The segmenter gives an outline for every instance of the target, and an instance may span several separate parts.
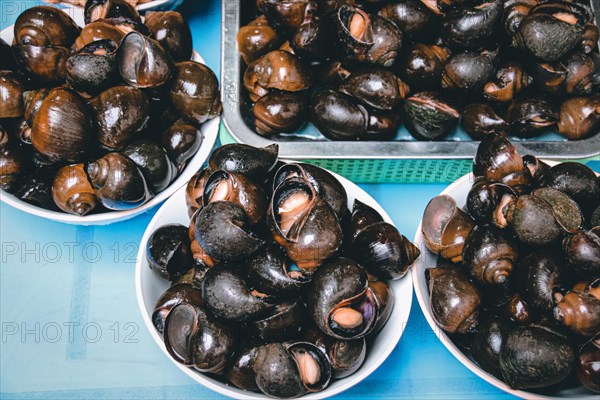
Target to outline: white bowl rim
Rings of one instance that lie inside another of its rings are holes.
[[[59,222],[86,226],[91,225],[103,225],[126,220],[143,213],[161,203],[172,195],[189,181],[207,159],[215,143],[219,133],[220,115],[202,124],[200,128],[203,137],[201,145],[184,169],[170,185],[141,206],[127,210],[117,211],[110,211],[82,216],[75,215],[60,211],[53,211],[32,205],[1,189],[0,190],[0,201],[29,214]],[[74,20],[80,14],[83,19],[83,10],[79,7],[66,7],[62,10],[69,14]],[[0,37],[13,36],[14,24],[0,31]],[[193,49],[192,60],[204,64],[204,60],[199,53]]]
[[[419,282],[423,279],[422,273],[416,265],[421,261],[418,261],[413,265],[411,273],[413,276],[413,287],[421,310],[430,326],[438,338],[453,355],[460,362],[479,377],[497,388],[515,396],[526,399],[543,400],[556,399],[561,397],[552,396],[548,396],[536,393],[513,389],[504,382],[496,377],[488,373],[467,357],[463,353],[449,338],[446,334],[435,322],[429,309],[429,302],[425,299],[429,297],[428,293],[423,293],[420,288]],[[472,172],[462,176],[445,188],[439,195],[448,195],[452,197],[451,193],[457,188],[474,180],[474,176]],[[422,232],[422,218],[416,231],[413,243],[421,248],[424,243]],[[588,396],[578,396],[570,398],[597,400],[597,396],[590,395]],[[549,160],[542,160],[550,166],[553,166],[561,162]],[[432,253],[436,260],[437,256]]]
[[[146,310],[144,296],[142,292],[142,270],[146,254],[146,244],[153,231],[148,228],[155,227],[158,221],[177,200],[186,188],[182,187],[167,201],[159,209],[149,223],[140,242],[136,260],[135,281],[137,302],[145,324],[153,339],[170,361],[174,363],[178,368],[195,381],[220,394],[242,400],[270,399],[265,395],[240,389],[232,385],[225,384],[212,379],[204,374],[193,370],[175,361],[167,351]],[[306,394],[299,399],[321,399],[336,395],[345,391],[361,382],[382,365],[399,343],[409,317],[412,304],[413,282],[412,273],[408,273],[396,284],[408,286],[403,296],[402,302],[395,296],[395,306],[401,305],[406,309],[406,320],[398,323],[400,327],[386,346],[385,350],[371,366],[362,365],[354,374],[342,379],[342,383],[336,388],[328,388],[321,392]],[[342,183],[347,190],[350,186],[357,194],[356,198],[370,198],[377,205],[376,209],[382,216],[385,221],[393,225],[393,221],[375,199],[357,185],[345,178],[333,172],[328,170],[332,174]],[[287,162],[294,162],[296,161],[278,159]]]

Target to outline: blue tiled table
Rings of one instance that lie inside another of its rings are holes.
[[[128,221],[102,227],[77,227],[48,221],[23,213],[0,202],[0,399],[219,399],[223,397],[197,384],[179,371],[154,343],[141,318],[134,292],[134,270],[138,244],[145,229],[156,209]],[[401,341],[387,361],[364,382],[336,397],[340,399],[395,399],[399,398],[498,399],[511,397],[483,381],[459,363],[438,340],[428,325],[414,297],[409,322]],[[440,184],[366,184],[361,186],[385,208],[401,231],[409,237],[413,236],[427,201],[445,188]],[[189,0],[179,9],[191,24],[195,47],[213,70],[220,71],[220,0]],[[0,29],[11,25],[20,12],[38,2],[19,0],[2,0],[0,4]]]

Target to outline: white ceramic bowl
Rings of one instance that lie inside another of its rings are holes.
[[[0,201],[30,214],[65,223],[83,225],[103,225],[125,220],[140,214],[159,204],[168,198],[180,188],[186,184],[190,179],[202,166],[208,157],[218,136],[220,116],[208,121],[202,125],[200,129],[203,137],[201,146],[194,156],[189,160],[187,166],[167,188],[142,205],[133,209],[121,211],[111,211],[83,216],[79,216],[61,212],[48,210],[31,205],[0,189]],[[83,9],[72,7],[64,9],[79,26],[84,26]],[[0,37],[8,43],[12,43],[14,36],[12,25],[0,32]],[[194,51],[192,56],[192,60],[203,63],[204,61],[200,55]]]
[[[502,381],[482,369],[462,352],[449,338],[443,330],[437,326],[431,313],[429,292],[425,276],[425,269],[436,267],[437,256],[428,250],[425,244],[421,230],[421,224],[419,224],[414,241],[415,245],[421,250],[421,254],[413,266],[412,272],[416,296],[426,319],[436,335],[448,350],[465,366],[478,376],[494,386],[513,395],[523,398],[532,399],[551,399],[562,398],[598,400],[598,395],[594,396],[591,392],[582,387],[564,390],[552,396],[545,396],[521,390],[514,390]],[[470,173],[458,179],[440,193],[451,196],[460,208],[464,208],[468,194],[474,182],[474,175]],[[544,161],[551,166],[558,163],[550,161]]]
[[[144,233],[138,252],[135,277],[137,298],[145,324],[151,335],[167,357],[174,363],[187,375],[199,383],[221,394],[238,399],[265,399],[269,397],[256,393],[242,390],[230,385],[226,385],[203,374],[186,367],[173,360],[166,350],[162,338],[152,324],[151,317],[155,303],[163,292],[168,288],[169,283],[161,278],[149,268],[146,258],[146,244],[151,234],[158,228],[166,224],[178,223],[187,226],[189,222],[185,200],[185,188],[181,188],[157,212]],[[410,312],[412,297],[412,280],[409,273],[403,279],[389,282],[395,298],[395,305],[389,320],[383,329],[370,343],[365,361],[361,368],[354,374],[346,378],[333,381],[328,388],[318,393],[307,394],[301,399],[321,399],[335,395],[357,384],[363,380],[382,364],[396,346],[402,334]],[[342,177],[335,175],[338,180],[343,184],[348,194],[350,207],[355,198],[372,207],[382,215],[385,221],[392,223],[390,218],[371,196],[354,184]]]

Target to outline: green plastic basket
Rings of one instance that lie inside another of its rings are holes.
[[[462,176],[472,171],[472,159],[467,159],[311,159],[301,161],[313,164],[327,169],[339,174],[356,183],[450,183]],[[236,143],[235,139],[231,136],[225,127],[221,124],[219,137],[222,144]],[[600,155],[591,158],[576,160],[583,163],[594,162],[600,162]]]

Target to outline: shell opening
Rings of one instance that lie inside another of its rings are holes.
[[[296,361],[302,382],[307,386],[314,385],[318,383],[321,377],[320,365],[315,357],[310,353],[302,349],[292,351],[293,355]]]
[[[295,262],[284,262],[284,265],[283,265],[285,273],[291,278],[300,280],[304,278],[304,275],[302,271]]]
[[[372,290],[369,287],[365,292],[355,297],[341,302],[330,311],[328,318],[330,327],[333,332],[343,338],[354,338],[363,336],[369,333],[374,326],[378,315],[377,301]]]
[[[286,237],[295,238],[299,233],[304,218],[310,210],[311,200],[310,194],[304,191],[298,191],[293,193],[280,202],[278,207],[279,225],[282,232]]]
[[[217,183],[213,185],[208,189],[209,195],[209,202],[222,201],[226,200],[229,198],[231,191],[231,182],[227,179],[220,179]]]
[[[165,346],[170,355],[178,362],[187,365],[192,364],[191,355],[191,343],[193,336],[198,332],[198,314],[194,306],[186,303],[182,303],[174,307],[168,315],[165,321],[163,334],[164,338]]]
[[[551,15],[555,18],[559,20],[567,23],[571,25],[576,25],[578,22],[578,18],[574,15],[570,13],[562,12],[558,12]]]
[[[348,18],[348,28],[352,36],[358,40],[362,40],[365,36],[367,30],[368,24],[368,18],[361,12],[355,12]]]

